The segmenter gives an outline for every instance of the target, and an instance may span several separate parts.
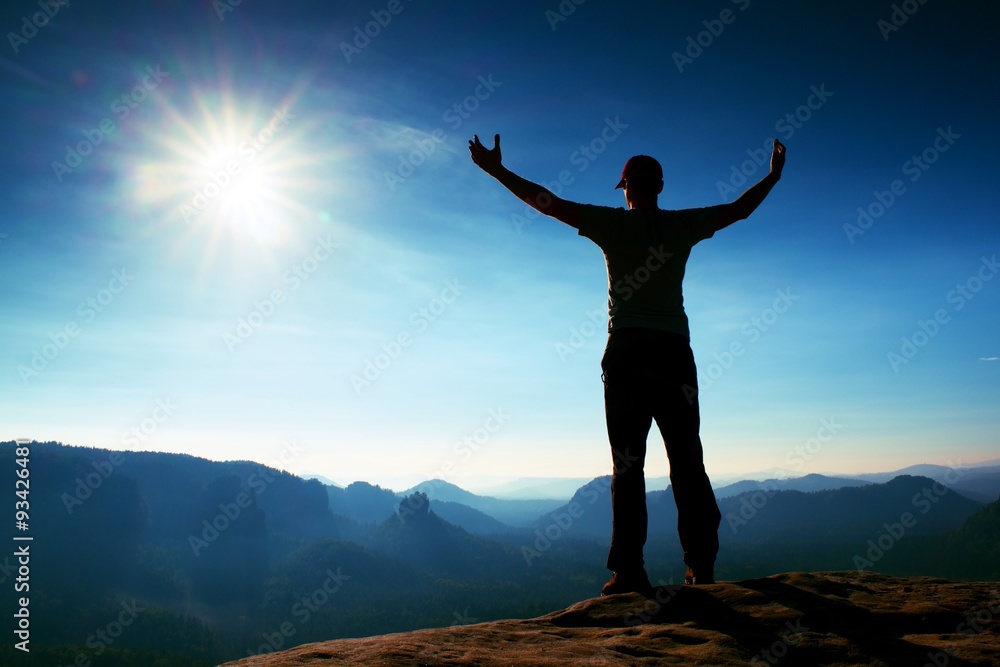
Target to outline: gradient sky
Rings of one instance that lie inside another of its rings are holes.
[[[785,176],[754,215],[695,247],[684,287],[702,389],[703,440],[710,474],[718,478],[780,468],[787,474],[874,472],[920,463],[965,464],[997,458],[1000,447],[1000,271],[997,209],[998,6],[987,2],[766,2],[759,0],[699,2],[265,2],[40,3],[19,0],[3,6],[0,92],[4,100],[0,235],[0,436],[111,448],[183,452],[218,460],[250,459],[347,483],[359,479],[398,489],[435,476],[475,490],[516,476],[592,477],[610,472],[599,365],[606,337],[606,272],[598,247],[555,220],[537,216],[469,161],[467,139],[501,133],[505,165],[577,202],[624,206],[614,186],[629,155],[654,154],[665,170],[664,209],[728,202],[763,175],[762,150],[776,136],[789,147]],[[667,465],[654,427],[646,474],[666,475]]]

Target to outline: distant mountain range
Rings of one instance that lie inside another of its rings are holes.
[[[532,477],[528,478],[521,478],[507,483],[483,490],[483,495],[499,498],[518,499],[554,499],[565,500],[571,497],[576,490],[588,482],[589,478],[555,478]]]
[[[828,476],[817,474],[809,474],[796,478],[770,478],[762,481],[754,480],[743,480],[720,487],[714,488],[717,498],[723,498],[760,490],[771,491],[777,490],[810,492],[831,490],[848,487],[861,486],[872,483],[861,479]]]
[[[581,478],[525,478],[494,488],[498,495],[478,495],[441,479],[429,480],[400,492],[393,491],[361,482],[342,487],[327,484],[332,509],[337,513],[364,523],[380,521],[392,513],[399,498],[418,491],[426,493],[431,500],[435,511],[447,520],[475,532],[488,533],[501,532],[508,527],[527,527],[541,516],[567,503],[580,490],[593,481]],[[714,487],[717,498],[722,499],[758,491],[798,491],[807,493],[883,483],[899,476],[923,476],[943,484],[969,499],[985,503],[1000,497],[1000,465],[952,468],[924,463],[893,472],[861,474],[852,477],[809,474],[799,477],[772,477],[761,480],[742,480]],[[670,481],[666,478],[649,478],[646,489],[667,489]]]
[[[537,616],[596,594],[608,574],[604,567],[610,528],[609,476],[587,480],[564,498],[499,498],[474,494],[441,480],[431,480],[400,493],[361,481],[341,487],[299,477],[250,461],[216,462],[185,455],[150,452],[118,452],[50,443],[30,443],[30,504],[32,629],[39,642],[31,648],[37,664],[68,664],[98,657],[93,633],[121,615],[124,605],[136,604],[143,610],[112,644],[100,647],[109,664],[204,665],[308,642],[494,619]],[[864,569],[895,574],[1000,579],[999,471],[992,467],[953,469],[930,466],[882,480],[808,475],[800,478],[734,482],[716,489],[723,516],[717,577],[730,580],[789,571]],[[682,573],[671,488],[647,493],[650,523],[646,557],[651,579],[669,581]],[[16,443],[0,443],[3,466],[16,471]],[[0,572],[14,571],[14,556],[0,557]],[[0,664],[13,664],[9,647],[0,648]]]
[[[971,466],[957,465],[953,467],[930,464],[920,464],[889,472],[867,473],[850,475],[828,474],[809,474],[799,477],[791,477],[778,470],[740,476],[711,476],[717,496],[723,497],[755,489],[762,484],[774,482],[789,490],[813,491],[884,482],[901,475],[924,476],[950,485],[954,489],[984,502],[1000,496],[1000,461],[989,461]],[[462,494],[485,498],[529,500],[568,500],[581,487],[592,480],[588,478],[529,477],[521,478],[472,493],[443,480],[429,480],[400,493],[404,494],[414,489],[441,486],[454,490],[454,494],[439,499],[464,502]],[[647,477],[647,490],[665,490],[669,485],[669,477]],[[304,479],[316,479],[326,485],[344,488],[323,476],[309,473]]]

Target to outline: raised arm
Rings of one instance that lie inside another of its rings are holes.
[[[737,199],[733,202],[720,207],[719,223],[717,229],[721,229],[735,222],[748,218],[763,201],[780,178],[785,162],[786,147],[775,138],[773,146],[769,173],[760,181],[748,189]]]
[[[579,228],[579,204],[561,199],[544,187],[519,176],[502,165],[502,156],[500,148],[500,137],[498,133],[495,137],[494,149],[487,149],[480,141],[478,135],[474,135],[474,140],[468,141],[472,161],[484,171],[492,176],[517,197],[536,210],[575,228]]]

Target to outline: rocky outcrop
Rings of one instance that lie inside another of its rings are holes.
[[[314,667],[334,665],[420,666],[425,665],[529,666],[748,665],[994,666],[1000,663],[1000,582],[958,583],[926,578],[898,578],[866,572],[831,572],[827,573],[788,573],[765,578],[696,587],[661,586],[650,599],[634,594],[588,599],[563,610],[529,620],[508,620],[355,639],[345,639],[308,644],[279,653],[254,656],[226,664],[235,667]]]

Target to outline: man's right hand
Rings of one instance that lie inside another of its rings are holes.
[[[575,228],[580,226],[580,205],[563,200],[544,187],[525,179],[502,166],[502,158],[500,146],[500,135],[495,134],[493,150],[482,145],[477,134],[469,143],[469,149],[473,162],[487,173],[495,178],[505,187],[521,200],[539,212],[559,220]]]
[[[492,150],[486,148],[480,141],[478,135],[474,135],[474,140],[469,140],[469,148],[471,156],[473,162],[487,173],[493,176],[500,170],[502,159],[500,145],[500,134],[495,134],[495,144]]]

